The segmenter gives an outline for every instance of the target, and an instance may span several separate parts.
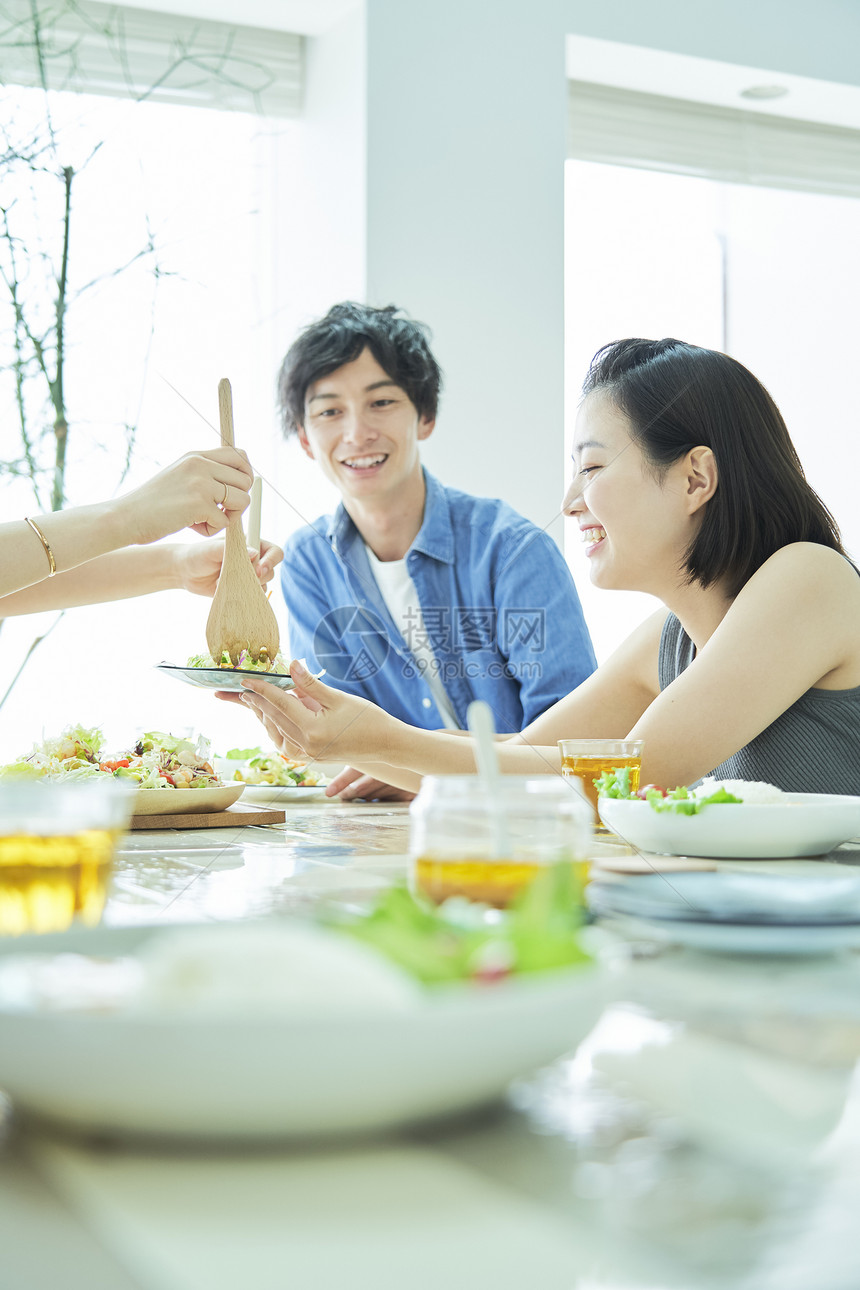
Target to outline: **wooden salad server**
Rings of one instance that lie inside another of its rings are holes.
[[[217,667],[225,650],[234,666],[241,651],[246,648],[254,660],[275,660],[279,649],[279,632],[276,618],[252,565],[243,531],[241,514],[237,512],[230,515],[225,534],[225,549],[222,567],[206,626],[206,638],[209,651]],[[228,380],[222,379],[218,386],[221,439],[223,446],[234,446],[231,386]]]

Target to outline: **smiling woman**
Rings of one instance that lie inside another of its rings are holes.
[[[599,350],[586,380],[576,433],[576,474],[563,508],[577,520],[588,544],[592,580],[602,586],[650,591],[666,607],[641,626],[599,670],[525,729],[499,744],[501,767],[508,772],[560,771],[556,742],[564,737],[631,737],[644,740],[642,777],[667,786],[695,781],[707,774],[768,781],[790,791],[858,793],[860,784],[860,578],[842,549],[835,522],[808,484],[775,403],[754,376],[727,355],[673,341],[628,340]],[[261,681],[249,680],[243,698],[288,754],[343,756],[359,767],[414,786],[414,775],[474,770],[469,741],[440,732],[416,730],[356,696],[337,693],[293,664],[294,692],[280,695]]]

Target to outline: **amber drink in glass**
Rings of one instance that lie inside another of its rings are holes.
[[[598,796],[595,782],[604,772],[628,768],[630,775],[630,789],[635,792],[639,788],[643,740],[571,739],[559,741],[563,776],[580,780],[586,797],[592,808],[595,827],[602,832],[608,832],[600,822],[598,812]]]
[[[106,899],[116,844],[130,820],[136,787],[127,781],[122,784],[105,773],[104,779],[82,780],[73,782],[4,780],[0,785],[0,935],[62,931],[77,921],[90,926],[99,922]]]

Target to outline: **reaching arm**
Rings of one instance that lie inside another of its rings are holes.
[[[213,540],[208,542],[130,547],[98,557],[52,578],[0,598],[0,618],[125,599],[167,589],[182,589],[205,596],[213,596],[223,560],[224,541]],[[260,552],[251,552],[252,562],[263,586],[269,582],[282,556],[281,548],[263,541]]]
[[[59,575],[130,545],[146,545],[188,526],[209,537],[225,528],[230,514],[246,510],[253,476],[245,455],[230,447],[203,453],[187,455],[133,492],[108,502],[32,517],[44,537]],[[0,595],[4,596],[47,580],[50,572],[50,558],[38,535],[22,520],[0,526]],[[167,572],[155,559],[143,578],[155,580],[148,590],[156,589]],[[111,565],[95,570],[97,578],[111,577]],[[39,608],[54,607],[50,600]],[[76,585],[69,579],[67,587]]]
[[[320,533],[310,540],[303,534],[298,542],[290,542],[281,577],[281,585],[289,616],[289,637],[292,654],[306,659],[311,670],[318,670],[320,653],[330,660],[348,661],[349,655],[344,641],[335,632],[332,600],[326,594],[320,574],[319,561],[331,559],[327,541]],[[410,800],[420,788],[420,777],[402,771],[398,777],[391,767],[368,763],[362,768],[347,766],[331,781],[326,790],[327,796],[339,796],[344,800],[363,798],[378,800]],[[370,697],[370,689],[357,677],[327,677],[329,684],[348,693]]]
[[[836,690],[860,687],[860,580],[855,569],[836,552],[813,543],[796,543],[777,552],[751,577],[693,663],[652,703],[630,733],[646,742],[643,772],[649,781],[669,786],[694,782],[755,738],[812,687]]]
[[[244,702],[261,719],[275,744],[291,756],[321,759],[341,757],[366,774],[377,776],[402,789],[415,792],[416,778],[424,774],[475,773],[476,764],[471,738],[461,732],[423,731],[393,718],[365,699],[335,692],[294,663],[291,670],[297,690],[285,693],[253,678],[242,695],[222,693],[217,697],[234,702]],[[574,736],[626,734],[656,693],[656,647],[666,613],[660,613],[643,625],[606,665],[523,732],[496,742],[503,773],[530,774],[561,773],[557,739]]]
[[[815,544],[799,543],[775,553],[746,584],[690,667],[661,692],[657,694],[657,650],[664,613],[644,623],[606,665],[521,734],[498,744],[500,765],[504,772],[530,774],[559,770],[557,738],[633,736],[644,740],[643,779],[667,786],[695,782],[766,729],[804,693],[816,685],[829,690],[860,686],[860,582],[855,571],[839,554]],[[418,730],[394,719],[363,699],[337,694],[294,664],[295,691],[282,693],[256,677],[245,682],[246,694],[237,697],[263,720],[270,734],[287,750],[314,757],[345,756],[358,768],[380,761],[421,774],[471,773],[475,767],[469,740],[443,732]]]
[[[599,669],[522,731],[509,737],[510,742],[555,746],[559,740],[569,738],[625,738],[659,693],[657,663],[660,637],[667,615],[664,609],[651,616],[634,631]]]
[[[325,790],[327,797],[339,796],[344,801],[360,799],[368,800],[409,801],[417,794],[421,785],[421,776],[380,763],[376,764],[366,763],[363,771],[347,766],[331,779]]]
[[[577,687],[595,671],[596,660],[572,576],[556,543],[544,532],[529,529],[523,536],[514,551],[502,560],[493,590],[498,623],[499,647],[519,684],[524,726],[528,724]],[[535,587],[540,588],[540,605],[535,607]]]
[[[260,719],[277,747],[289,755],[318,761],[341,757],[363,773],[384,778],[390,785],[415,792],[416,775],[430,774],[475,773],[475,759],[470,739],[445,732],[420,730],[392,717],[367,700],[330,689],[294,661],[291,670],[297,689],[287,693],[251,677],[242,694],[219,692],[218,698],[247,705]],[[540,748],[506,742],[498,744],[502,770],[513,774],[560,773],[558,748]]]

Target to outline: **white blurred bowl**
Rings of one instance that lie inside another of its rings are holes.
[[[22,1111],[76,1129],[136,1136],[232,1141],[370,1132],[467,1110],[500,1097],[512,1079],[575,1049],[599,1018],[605,998],[604,971],[594,965],[518,978],[489,987],[466,983],[421,993],[417,1006],[406,1009],[320,1009],[319,1016],[253,1015],[94,1013],[0,1007],[0,1084]],[[74,950],[87,955],[131,954],[153,929],[107,929],[84,935],[18,939],[13,947],[0,944],[0,953]]]

